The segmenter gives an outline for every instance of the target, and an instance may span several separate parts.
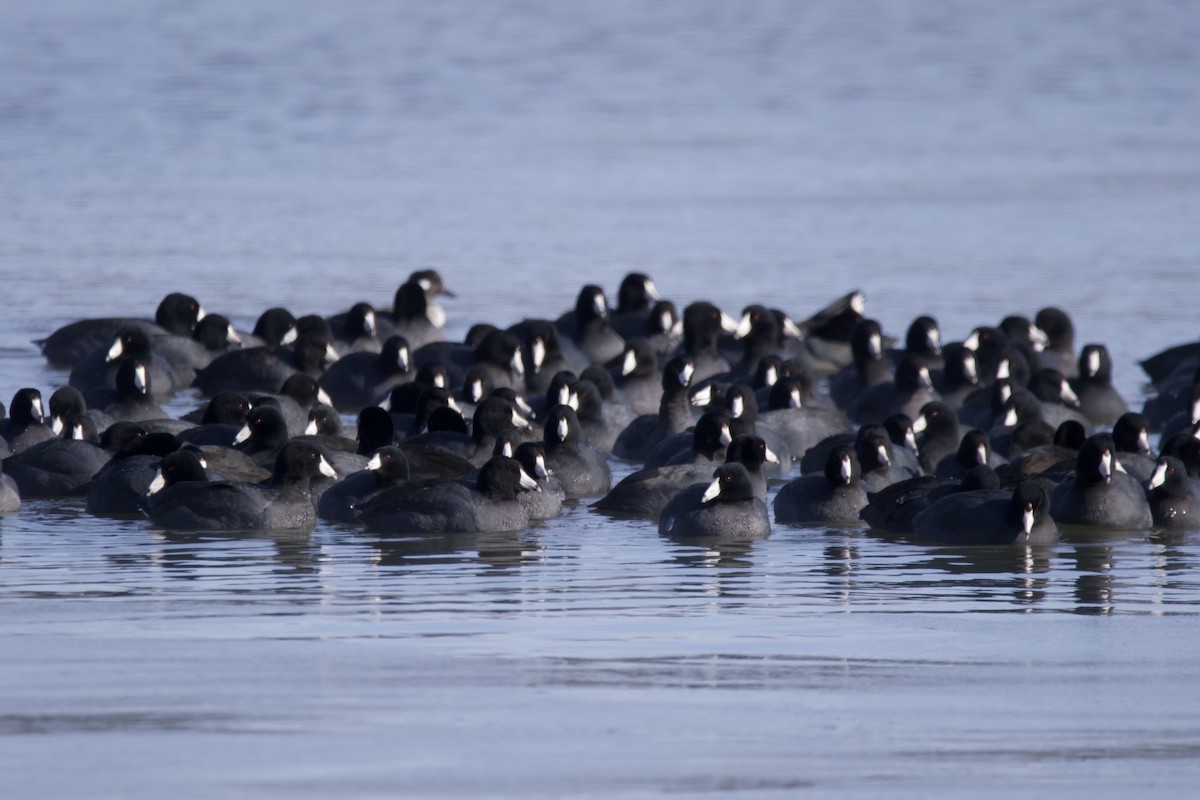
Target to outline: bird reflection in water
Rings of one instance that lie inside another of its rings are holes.
[[[1117,601],[1115,589],[1114,571],[1118,561],[1116,554],[1126,544],[1135,539],[1145,541],[1146,531],[1081,527],[1066,527],[1064,541],[1070,543],[1071,547],[1065,556],[1075,563],[1072,572],[1075,576],[1074,594],[1076,602],[1075,613],[1087,615],[1109,615],[1114,613]]]
[[[1195,581],[1188,581],[1189,576],[1197,574],[1197,563],[1194,557],[1195,545],[1200,539],[1200,532],[1168,529],[1161,529],[1152,532],[1149,539],[1152,548],[1154,589],[1150,602],[1161,609],[1156,613],[1166,613],[1170,593],[1193,592],[1197,589]]]
[[[951,575],[965,577],[967,581],[958,583],[956,589],[981,600],[1005,599],[1030,609],[1046,599],[1051,582],[1050,573],[1054,548],[1048,547],[1005,546],[1001,547],[966,547],[953,550],[941,548],[930,552],[929,557],[921,562],[922,566]]]
[[[853,600],[857,577],[861,564],[861,557],[859,547],[855,539],[851,538],[851,531],[844,528],[840,529],[827,529],[825,534],[833,543],[826,546],[823,550],[823,570],[831,579],[828,583],[829,589],[834,592],[836,601],[841,604],[848,604]]]
[[[729,539],[717,537],[675,537],[664,535],[663,538],[673,544],[669,552],[668,564],[683,567],[689,570],[689,575],[697,576],[700,580],[690,580],[675,587],[675,591],[693,594],[698,592],[715,597],[748,597],[751,593],[750,584],[755,566],[751,553],[755,545],[755,540]]]
[[[912,560],[896,564],[912,577],[900,584],[911,589],[911,599],[926,598],[930,591],[944,590],[947,595],[959,593],[986,601],[1001,599],[1029,610],[1048,599],[1052,582],[1051,570],[1056,552],[1056,546],[1046,545],[1029,547],[1021,545],[952,547],[915,542],[911,535],[872,529],[867,534],[872,538],[911,545]],[[865,564],[861,568],[863,574],[876,574],[878,565]],[[948,586],[945,575],[967,578]],[[889,591],[898,587],[890,582],[886,587]]]
[[[277,565],[276,574],[299,575],[317,575],[320,550],[309,531],[279,530],[180,532],[164,530],[153,534],[163,545],[155,557],[166,573],[175,578],[194,579],[207,575],[211,576],[214,564],[226,559],[233,567],[246,568],[252,564],[255,557],[268,559]],[[273,552],[256,548],[254,556],[248,556],[245,547],[268,541],[273,547]],[[275,591],[270,585],[264,585],[264,591]],[[221,550],[221,542],[231,546]]]
[[[544,557],[544,547],[534,528],[521,531],[474,533],[452,533],[435,535],[375,537],[369,543],[377,552],[376,565],[382,567],[412,567],[436,565],[479,563],[485,567],[478,574],[483,576],[541,563]]]

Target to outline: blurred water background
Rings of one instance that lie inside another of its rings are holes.
[[[9,0],[0,29],[0,392],[64,384],[29,341],[81,316],[149,315],[166,291],[185,290],[246,328],[266,306],[333,314],[362,299],[384,305],[410,270],[436,266],[459,296],[446,302],[452,338],[476,321],[559,315],[588,281],[612,291],[625,272],[643,270],[677,303],[710,298],[731,313],[760,300],[802,316],[854,287],[893,336],[921,312],[936,315],[947,338],[1053,303],[1073,313],[1079,342],[1104,341],[1113,353],[1117,385],[1136,408],[1146,393],[1136,359],[1197,336],[1194,283],[1200,272],[1200,6],[1196,2],[946,2],[939,0],[483,2]],[[520,534],[390,539],[321,523],[312,535],[181,536],[85,515],[78,504],[35,501],[0,522],[0,764],[7,797],[915,796],[1182,796],[1200,780],[1197,535],[1075,536],[1043,552],[972,553],[884,542],[854,530],[778,528],[767,541],[713,551],[661,540],[649,524],[601,520],[582,509]]]

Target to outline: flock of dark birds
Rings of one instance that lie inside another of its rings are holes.
[[[142,518],[174,530],[311,529],[318,518],[396,534],[516,530],[561,513],[565,503],[588,501],[596,513],[655,521],[664,536],[750,539],[768,535],[772,524],[865,526],[912,540],[964,545],[1036,545],[1056,542],[1060,524],[1119,528],[1200,527],[1200,343],[1177,346],[1141,362],[1157,392],[1135,413],[1111,384],[1112,362],[1104,344],[1076,346],[1069,314],[1053,306],[974,329],[964,340],[945,344],[932,316],[914,318],[901,342],[887,337],[854,291],[800,321],[777,309],[752,304],[734,319],[707,301],[678,307],[659,297],[649,276],[631,272],[620,285],[614,309],[599,286],[583,286],[574,307],[555,319],[525,319],[506,327],[476,323],[461,342],[444,341],[440,295],[453,296],[435,270],[421,270],[401,284],[388,311],[363,303],[328,319],[271,307],[246,334],[184,293],[165,296],[153,319],[108,318],[74,321],[37,342],[50,364],[70,374],[44,405],[39,389],[18,389],[0,425],[0,512],[19,512],[22,498],[83,497],[92,515]],[[158,403],[189,388],[207,399],[193,411],[173,420]],[[612,460],[642,466],[613,486]],[[1150,450],[1150,433],[1159,433],[1159,453]]]

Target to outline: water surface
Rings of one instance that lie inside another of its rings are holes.
[[[0,277],[0,399],[29,384],[48,392],[67,377],[46,367],[30,340],[83,315],[149,314],[166,290],[186,290],[245,327],[268,305],[331,314],[363,299],[384,305],[411,269],[436,265],[460,296],[446,303],[453,337],[476,321],[558,315],[587,281],[613,289],[628,269],[646,270],[679,303],[708,297],[732,312],[761,299],[801,316],[853,287],[867,291],[868,311],[898,336],[917,313],[934,313],[951,339],[980,323],[1058,303],[1074,314],[1080,338],[1110,345],[1119,389],[1137,406],[1145,393],[1135,359],[1197,335],[1189,288],[1200,263],[1199,10],[1194,3],[1009,3],[991,8],[952,2],[377,3],[15,1],[0,32]],[[782,796],[1182,796],[1198,782],[1196,534],[1074,534],[1049,550],[965,552],[885,541],[855,530],[779,528],[764,542],[713,549],[659,538],[650,524],[614,522],[579,509],[526,532],[395,539],[322,523],[311,535],[179,535],[85,515],[76,503],[33,502],[0,522],[0,763],[7,797]]]

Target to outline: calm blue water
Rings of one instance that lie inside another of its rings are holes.
[[[0,399],[29,384],[50,391],[67,377],[46,367],[29,341],[84,315],[149,314],[166,290],[186,290],[245,327],[268,305],[330,314],[362,299],[384,304],[411,269],[435,265],[460,296],[446,303],[453,337],[476,321],[558,315],[587,281],[613,289],[625,271],[643,269],[677,302],[707,297],[731,312],[764,298],[801,316],[853,287],[867,291],[868,311],[898,336],[917,313],[937,315],[947,337],[1052,303],[1073,311],[1081,342],[1106,341],[1115,359],[1117,385],[1136,406],[1145,394],[1135,359],[1198,335],[1191,287],[1200,266],[1200,7],[1195,3],[784,2],[384,3],[13,0],[0,27]],[[629,797],[1183,796],[1200,781],[1197,534],[1074,536],[1048,551],[967,553],[880,541],[855,530],[777,529],[767,541],[716,552],[661,540],[648,524],[616,523],[580,511],[516,534],[390,540],[326,524],[305,536],[179,536],[83,515],[77,504],[32,502],[0,526],[0,767],[7,797]]]

